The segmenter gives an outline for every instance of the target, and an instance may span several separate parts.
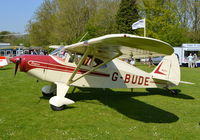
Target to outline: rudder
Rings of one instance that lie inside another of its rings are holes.
[[[163,59],[153,71],[151,74],[152,74],[153,78],[153,79],[160,80],[168,82],[173,85],[178,85],[180,81],[180,68],[177,56],[174,54],[170,55],[172,56],[165,56]]]

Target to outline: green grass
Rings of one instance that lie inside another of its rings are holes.
[[[193,69],[185,68],[181,68],[182,76],[182,80],[197,83],[194,85],[188,85],[182,84],[174,89],[180,89],[179,95],[173,96],[161,89],[135,89],[132,94],[130,89],[106,89],[105,91],[101,89],[71,88],[67,97],[77,102],[69,106],[66,110],[57,112],[52,111],[49,106],[48,99],[42,98],[41,87],[48,83],[41,82],[37,83],[35,79],[29,76],[24,73],[18,72],[14,79],[14,65],[10,65],[0,69],[0,140],[46,140],[86,140],[91,139],[104,140],[108,139],[110,140],[147,139],[154,140],[158,139],[167,140],[171,139],[190,140],[200,139],[200,68]],[[150,71],[153,69],[146,66],[140,66],[140,68]]]

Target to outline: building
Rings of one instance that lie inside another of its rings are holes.
[[[9,57],[18,56],[22,54],[29,54],[29,51],[24,48],[26,47],[20,46],[9,46],[11,45],[7,46],[9,45],[6,46],[0,45],[0,56],[4,56]]]
[[[180,47],[174,47],[174,52],[177,56],[179,60],[180,65],[185,66],[189,65],[188,64],[188,60],[187,58],[190,54],[190,52],[193,56],[195,53],[198,57],[197,66],[200,67],[200,59],[199,61],[200,55],[200,44],[182,44],[182,46]]]
[[[0,43],[0,56],[12,57],[17,56],[24,54],[31,54],[32,51],[35,50],[38,52],[39,55],[41,51],[44,52],[45,52],[42,47],[31,47],[27,48],[23,46],[11,46],[10,43]]]
[[[192,44],[186,43],[188,44],[182,44],[182,46],[178,47],[172,47],[174,48],[174,52],[177,56],[180,64],[182,66],[188,66],[188,60],[187,58],[190,54],[191,52],[192,55],[196,54],[198,58],[197,65],[199,68],[200,66],[200,44]],[[157,65],[163,58],[163,56],[158,56],[160,57],[156,57],[152,58],[153,63]],[[148,62],[148,58],[147,58],[140,59],[141,62],[146,63]]]
[[[10,43],[0,43],[0,49],[3,48],[10,46]]]

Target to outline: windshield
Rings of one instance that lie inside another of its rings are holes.
[[[51,51],[50,55],[58,55],[63,49],[64,51],[64,46],[60,47],[56,49],[52,52]]]
[[[78,64],[81,59],[83,56],[83,54],[79,54],[67,51],[64,47],[64,46],[58,48],[57,49],[50,53],[50,55],[54,56],[56,58],[61,61],[65,62],[66,63],[73,63]],[[95,57],[96,56],[88,55],[84,61],[82,65],[95,67],[103,63],[104,61]],[[101,67],[104,68],[106,67]]]

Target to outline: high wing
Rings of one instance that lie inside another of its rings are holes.
[[[64,46],[65,49],[71,52],[83,54],[89,46],[89,50],[88,55],[95,55],[95,57],[103,59],[109,59],[119,54],[123,57],[129,58],[131,55],[135,58],[142,58],[151,56],[152,57],[159,56],[170,55],[173,53],[173,49],[171,45],[165,42],[156,39],[127,34],[110,34],[108,35],[107,35],[95,38],[89,40],[66,46]]]

